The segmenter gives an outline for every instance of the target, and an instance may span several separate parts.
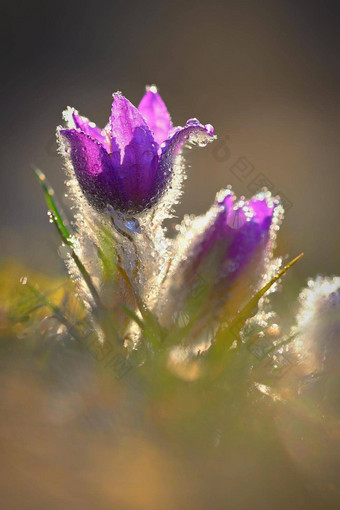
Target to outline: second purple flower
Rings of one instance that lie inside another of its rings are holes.
[[[267,190],[263,190],[248,201],[242,199],[238,200],[229,188],[217,194],[216,201],[206,215],[184,221],[181,227],[175,250],[177,260],[172,267],[166,294],[164,310],[160,314],[164,323],[168,324],[177,317],[177,313],[184,310],[190,316],[199,316],[210,319],[220,317],[222,310],[225,318],[232,319],[259,289],[270,264],[277,230],[280,224],[283,211],[278,199],[274,198]]]

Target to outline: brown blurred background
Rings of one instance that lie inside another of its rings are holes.
[[[18,257],[27,264],[49,274],[64,274],[63,262],[57,255],[58,238],[48,220],[42,192],[31,170],[34,165],[44,170],[61,199],[65,191],[61,159],[56,155],[55,130],[65,106],[71,105],[103,127],[108,118],[112,92],[120,90],[137,105],[146,84],[157,84],[177,125],[194,116],[215,126],[219,140],[209,147],[188,152],[189,177],[178,215],[205,212],[219,189],[231,183],[237,193],[248,195],[265,183],[283,196],[288,208],[279,239],[278,253],[293,256],[304,250],[305,258],[288,275],[293,285],[283,287],[286,302],[310,274],[340,274],[338,255],[340,236],[338,225],[339,169],[338,126],[339,53],[338,2],[306,0],[225,0],[167,1],[55,2],[2,0],[0,5],[1,103],[2,134],[0,175],[1,257]],[[226,509],[338,509],[338,418],[323,420],[327,435],[311,414],[258,405],[246,408],[240,424],[232,415],[238,413],[224,397],[219,402],[209,390],[198,396],[174,385],[168,396],[145,389],[137,370],[132,371],[132,383],[113,386],[113,374],[105,367],[99,372],[90,355],[59,342],[36,344],[52,324],[42,321],[37,336],[32,325],[32,340],[24,336],[28,324],[13,326],[13,334],[0,326],[0,346],[5,346],[0,373],[0,453],[0,507],[9,510],[80,510]],[[204,435],[205,418],[214,427],[214,405],[217,401],[216,435]],[[246,380],[224,395],[241,394]],[[14,278],[2,271],[2,280],[6,274],[12,287]]]
[[[108,116],[112,91],[120,90],[137,105],[146,84],[156,83],[169,107],[175,124],[182,124],[191,116],[213,124],[222,140],[204,150],[196,149],[187,156],[191,165],[183,203],[178,209],[179,218],[186,212],[200,213],[206,210],[218,189],[230,183],[238,194],[249,195],[257,176],[271,184],[275,193],[283,193],[290,207],[281,231],[279,251],[293,256],[302,250],[307,255],[295,272],[302,283],[308,275],[340,273],[338,254],[340,239],[338,224],[339,166],[338,132],[339,42],[337,2],[295,1],[171,1],[51,2],[1,1],[1,96],[3,131],[1,142],[1,256],[19,256],[25,261],[48,272],[63,269],[56,253],[57,239],[46,215],[43,196],[30,168],[35,164],[45,172],[61,197],[64,191],[60,157],[56,156],[55,128],[61,121],[61,111],[70,104],[100,125],[104,125]],[[253,171],[241,181],[231,167],[240,159]]]

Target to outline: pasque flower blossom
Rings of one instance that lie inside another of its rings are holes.
[[[60,135],[63,147],[70,160],[81,189],[90,204],[98,210],[102,210],[109,206],[123,213],[136,214],[155,205],[158,201],[171,186],[176,159],[184,145],[196,138],[199,143],[204,143],[213,138],[213,129],[211,125],[203,125],[196,119],[189,119],[184,127],[173,128],[170,116],[165,105],[154,86],[148,88],[138,107],[133,106],[121,93],[115,93],[109,122],[105,128],[101,129],[84,117],[80,116],[76,110],[68,109],[69,127],[60,129]]]
[[[211,317],[227,305],[227,315],[232,316],[249,300],[263,278],[268,260],[272,253],[275,236],[283,211],[278,199],[273,198],[268,191],[262,191],[248,201],[237,201],[232,191],[228,189],[219,193],[213,206],[207,214],[182,227],[182,233],[179,234],[178,247],[185,246],[178,259],[178,263],[173,269],[167,293],[167,315],[173,315],[177,308],[183,310],[190,299],[194,302],[194,310],[198,309],[195,296],[203,295],[202,303]]]

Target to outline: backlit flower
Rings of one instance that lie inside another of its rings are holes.
[[[101,129],[84,117],[80,116],[76,110],[70,109],[66,112],[68,123],[68,129],[60,129],[60,135],[65,154],[70,160],[81,189],[90,204],[98,210],[103,210],[108,206],[123,213],[136,214],[155,205],[171,186],[174,173],[174,166],[183,146],[191,142],[196,142],[203,145],[213,138],[213,128],[209,125],[203,125],[195,119],[190,119],[184,127],[173,128],[168,111],[156,88],[153,86],[148,88],[138,107],[134,107],[121,93],[115,93],[109,122],[105,128]]]
[[[248,201],[241,200],[237,201],[231,190],[227,189],[217,195],[215,204],[206,215],[195,219],[193,222],[183,223],[177,245],[177,261],[173,268],[167,293],[166,317],[176,314],[176,310],[185,310],[191,302],[193,310],[197,311],[198,306],[203,307],[211,317],[220,313],[222,307],[227,316],[232,316],[240,310],[252,296],[263,280],[272,252],[277,228],[278,229],[283,210],[278,200],[273,198],[268,191],[262,191]]]
[[[338,370],[338,365],[340,357],[340,277],[318,277],[317,279],[309,281],[307,287],[300,292],[299,300],[301,305],[297,315],[297,323],[293,330],[295,337],[293,344],[294,349],[297,353],[302,363],[302,367],[310,373],[315,372],[321,372],[325,370]]]

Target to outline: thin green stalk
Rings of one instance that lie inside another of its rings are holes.
[[[76,253],[75,254],[74,248],[70,234],[65,224],[54,199],[54,191],[48,183],[44,174],[36,168],[35,173],[39,181],[42,186],[47,206],[51,214],[52,220],[63,243],[71,248],[71,256],[79,270],[89,290],[97,309],[102,310],[104,309],[97,291],[88,272]]]
[[[39,306],[45,306],[49,308],[60,322],[65,325],[69,333],[73,338],[79,342],[83,343],[83,338],[81,334],[78,330],[70,321],[64,314],[60,308],[56,305],[51,302],[41,293],[32,285],[28,283],[26,283],[27,288],[33,293],[35,297],[40,300],[42,304]]]
[[[39,181],[43,189],[46,202],[48,208],[51,213],[55,218],[58,223],[63,234],[66,239],[70,239],[71,235],[65,224],[65,219],[64,221],[63,216],[60,212],[59,208],[56,204],[54,197],[54,191],[47,181],[45,176],[42,171],[38,169],[34,169],[35,174]]]
[[[238,341],[240,331],[242,330],[247,319],[251,317],[260,300],[269,289],[296,263],[302,258],[303,253],[301,253],[280,270],[260,291],[256,293],[253,297],[229,325],[221,324],[215,336],[215,341],[209,350],[209,355],[217,355],[228,350],[235,340]]]
[[[126,315],[137,324],[145,335],[147,337],[148,337],[151,342],[155,347],[159,346],[159,338],[155,335],[153,331],[149,329],[145,323],[140,319],[136,313],[123,303],[120,303],[120,306]]]

